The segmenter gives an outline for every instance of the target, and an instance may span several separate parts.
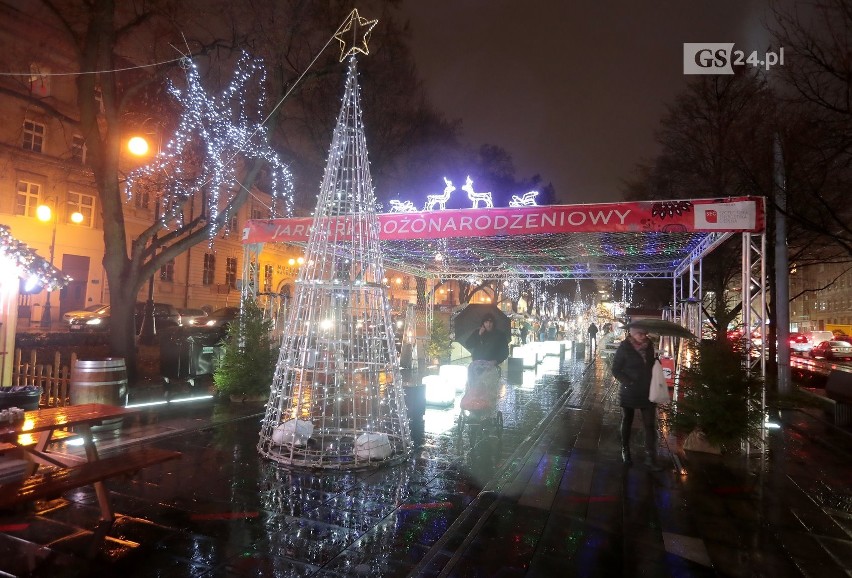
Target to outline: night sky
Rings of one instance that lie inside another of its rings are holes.
[[[688,79],[683,74],[683,42],[736,42],[736,49],[766,51],[771,40],[763,25],[772,18],[768,0],[697,0],[658,2],[614,1],[588,2],[561,0],[405,0],[404,11],[411,21],[413,53],[433,104],[449,118],[462,120],[465,142],[474,145],[486,143],[503,146],[514,158],[518,179],[540,173],[545,182],[552,181],[561,204],[620,201],[622,181],[630,177],[635,164],[657,154],[654,133],[665,110]]]

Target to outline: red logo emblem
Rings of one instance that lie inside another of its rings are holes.
[[[716,210],[707,210],[705,213],[705,217],[707,222],[710,223],[717,223],[718,221],[718,214]]]

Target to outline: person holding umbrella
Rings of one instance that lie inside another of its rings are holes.
[[[630,325],[628,329],[628,334],[617,349],[612,361],[612,374],[620,383],[620,403],[622,410],[622,417],[620,427],[622,454],[623,463],[627,465],[632,463],[630,448],[630,438],[635,409],[641,410],[643,427],[645,432],[646,466],[653,471],[660,471],[664,468],[657,463],[656,454],[657,433],[656,428],[656,404],[649,400],[649,395],[652,370],[655,360],[654,346],[648,337],[648,330],[640,325]]]
[[[493,411],[496,406],[499,390],[500,373],[498,367],[500,363],[508,357],[509,349],[509,336],[502,331],[495,328],[495,319],[493,314],[487,312],[482,318],[480,326],[462,343],[471,353],[472,361],[468,367],[468,376],[464,395],[461,400],[460,405],[463,410],[472,411]]]
[[[463,344],[471,353],[471,357],[473,361],[485,361],[492,362],[494,366],[498,365],[508,357],[509,349],[508,351],[509,336],[500,331],[495,328],[495,320],[494,315],[490,313],[486,313],[482,319],[480,327],[471,334]]]

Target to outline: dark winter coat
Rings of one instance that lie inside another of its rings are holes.
[[[647,359],[643,359],[642,355],[637,351],[629,340],[625,339],[618,347],[613,358],[612,369],[612,374],[620,383],[620,406],[630,408],[646,408],[654,406],[653,402],[649,401],[649,394],[652,370],[655,359],[653,344],[649,341]]]
[[[508,345],[509,341],[509,336],[496,329],[491,330],[480,335],[477,329],[463,344],[471,353],[472,361],[482,360],[493,361],[499,364],[507,358],[509,353]]]

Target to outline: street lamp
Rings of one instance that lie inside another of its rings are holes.
[[[155,341],[156,331],[155,327],[154,304],[154,277],[155,273],[152,273],[148,281],[148,290],[147,295],[140,332],[139,343],[147,345],[153,345]],[[133,136],[128,140],[127,147],[129,152],[135,156],[143,157],[148,155],[150,148],[148,141],[144,136]],[[160,205],[160,194],[156,196],[154,216],[155,221],[159,219]],[[155,245],[157,238],[157,234],[155,230],[151,240],[151,245]],[[157,152],[159,155],[159,133],[157,133],[158,143],[158,148]]]
[[[57,201],[56,197],[50,197],[46,200],[53,202],[53,208],[47,204],[41,204],[36,209],[36,215],[39,220],[46,223],[51,222],[52,226],[51,242],[49,248],[49,262],[52,267],[54,263],[58,218]],[[41,327],[49,328],[52,322],[51,299],[52,291],[48,288],[40,323]],[[70,220],[76,224],[80,224],[84,219],[83,215],[78,211],[71,213]]]

